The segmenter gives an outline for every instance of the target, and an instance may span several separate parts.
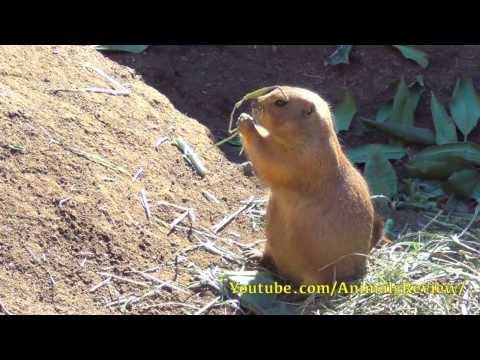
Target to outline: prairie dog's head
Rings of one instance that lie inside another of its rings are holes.
[[[320,138],[327,138],[335,133],[331,113],[328,104],[318,95],[308,90],[294,87],[282,86],[252,102],[252,114],[256,121],[262,126],[267,129],[269,133],[279,138],[290,139],[294,136],[303,138],[313,136]]]

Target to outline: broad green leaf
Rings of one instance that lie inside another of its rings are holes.
[[[474,199],[480,204],[480,181],[476,186],[473,192],[472,197]]]
[[[399,124],[405,124],[413,127],[415,114],[419,101],[424,91],[423,87],[417,82],[414,83],[411,88],[407,86],[404,79],[402,78],[399,85],[394,99],[392,111],[389,118],[388,122]]]
[[[367,119],[362,119],[362,121],[369,125],[374,127],[388,134],[396,137],[400,139],[408,142],[426,145],[431,145],[435,144],[435,137],[432,131],[428,129],[414,127],[405,124],[401,124],[395,123],[388,121],[384,123],[378,123],[374,121]]]
[[[393,108],[393,100],[390,101],[382,105],[381,106],[376,115],[376,122],[380,123],[384,123],[388,118],[390,118]]]
[[[96,45],[96,50],[103,51],[117,51],[133,53],[137,54],[141,53],[149,47],[151,45],[98,45],[97,47]]]
[[[448,179],[451,175],[457,171],[474,168],[471,164],[462,160],[450,158],[451,159],[439,160],[425,159],[419,158],[421,159],[415,159],[406,164],[405,167],[410,175],[416,177],[425,179],[440,180]]]
[[[405,149],[401,146],[397,145],[379,144],[369,144],[350,149],[347,150],[347,155],[350,160],[354,163],[366,163],[370,155],[375,152],[379,152],[380,153],[389,160],[399,160],[404,157],[407,153]]]
[[[296,314],[296,307],[289,303],[278,300],[274,294],[258,293],[252,293],[234,294],[232,288],[236,285],[263,285],[261,286],[275,285],[276,281],[273,276],[273,275],[267,272],[249,271],[232,272],[226,273],[224,287],[226,287],[231,294],[240,298],[240,304],[245,308],[250,310],[259,315],[292,315]]]
[[[436,141],[437,145],[441,145],[451,143],[456,143],[458,140],[457,134],[456,127],[453,121],[450,117],[442,104],[441,104],[432,91],[431,98],[431,109],[435,127],[436,133]]]
[[[398,192],[398,180],[396,172],[388,159],[379,152],[372,152],[369,156],[365,168],[364,175],[369,185],[372,195],[382,195],[391,198]]]
[[[428,67],[429,63],[428,55],[424,52],[420,50],[413,48],[409,46],[401,45],[392,45],[396,48],[401,52],[404,57],[410,60],[412,60],[418,63],[424,69]]]
[[[437,146],[430,147],[425,149],[421,151],[416,154],[415,159],[429,160],[436,161],[445,161],[450,159],[454,159],[463,161],[475,165],[480,166],[480,145],[470,142],[462,143],[448,144]]]
[[[450,107],[450,111],[457,127],[458,127],[464,136],[465,140],[471,132],[477,125],[480,117],[480,100],[475,90],[472,79],[461,79],[457,81]]]
[[[397,90],[396,96],[397,100],[396,109],[399,114],[402,112],[401,107],[401,101],[403,97],[404,103],[404,108],[408,109],[408,108],[412,109],[407,116],[407,122],[413,123],[414,118],[414,114],[419,102],[421,94],[423,93],[423,89],[424,85],[423,76],[417,76],[415,81],[408,86],[408,91],[401,83]],[[382,104],[376,115],[376,121],[380,123],[386,122],[391,116],[394,108],[394,104],[395,98],[386,103]],[[398,115],[401,117],[402,115]]]
[[[336,126],[336,130],[337,132],[350,130],[349,129],[352,121],[357,111],[357,108],[355,100],[353,96],[350,92],[347,92],[343,100],[337,107],[334,114]]]
[[[475,169],[471,170],[464,170],[457,172],[450,176],[448,180],[447,189],[462,197],[467,198],[471,198],[480,182],[480,172]]]
[[[349,58],[352,47],[352,45],[341,45],[337,47],[337,48],[328,58],[325,62],[325,65],[349,64]]]

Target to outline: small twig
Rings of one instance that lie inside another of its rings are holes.
[[[187,210],[181,215],[171,222],[169,230],[168,235],[175,229],[176,225],[183,221],[189,214],[191,212]]]
[[[216,245],[209,241],[207,242],[203,242],[196,234],[193,235],[205,249],[230,261],[234,262],[238,264],[241,264],[240,257],[230,252],[223,249],[218,248]]]
[[[115,301],[113,301],[104,305],[107,307],[110,307],[115,305],[119,305],[127,303],[128,305],[128,303],[137,299],[139,299],[135,296],[127,296]]]
[[[162,206],[172,207],[178,210],[183,211],[189,211],[192,209],[184,207],[177,205],[164,201],[160,201],[159,200],[158,205]]]
[[[90,69],[94,70],[96,72],[106,80],[114,87],[112,88],[126,90],[124,85],[123,85],[108,75],[102,70],[90,64],[84,64],[83,66]]]
[[[104,93],[117,96],[125,96],[130,95],[130,91],[126,90],[113,90],[101,88],[94,87],[91,87],[83,89],[83,91],[88,92],[100,93]]]
[[[132,181],[135,182],[141,174],[142,174],[144,170],[143,168],[139,168],[135,174],[132,178]]]
[[[444,210],[442,209],[436,214],[434,218],[433,218],[422,228],[421,232],[424,232],[442,215]]]
[[[108,278],[102,281],[88,290],[89,293],[93,292],[102,287],[110,283],[112,278],[110,277],[108,277]]]
[[[131,272],[141,276],[148,280],[160,285],[160,287],[164,287],[169,288],[172,290],[176,290],[185,294],[190,294],[189,292],[181,288],[174,285],[167,281],[163,281],[151,275],[144,272],[134,270]]]
[[[68,201],[72,199],[73,198],[70,197],[63,199],[59,201],[58,205],[61,209],[62,208],[64,204]]]
[[[167,137],[162,137],[160,138],[159,138],[156,142],[154,146],[155,150],[158,150],[158,147],[167,141],[168,141],[169,138]]]
[[[460,241],[460,237],[455,235],[454,235],[451,237],[453,242],[458,245],[459,245],[464,248],[478,255],[480,255],[480,251],[465,244]]]
[[[148,221],[150,221],[151,217],[151,213],[150,208],[148,203],[148,199],[147,199],[145,190],[141,190],[140,192],[141,202],[143,207]]]
[[[159,307],[176,306],[189,308],[194,310],[198,310],[198,307],[191,305],[183,303],[175,302],[167,302],[165,303],[161,303],[153,304],[142,307],[141,308],[142,310],[146,310],[152,308]]]
[[[136,281],[126,278],[115,275],[110,273],[101,272],[97,273],[102,276],[107,277],[121,281],[130,283],[136,285],[144,287],[151,287],[148,284]]]
[[[464,230],[458,235],[458,239],[462,238],[468,231],[473,224],[474,224],[478,217],[480,210],[480,205],[477,205],[475,209],[475,212],[471,220]]]
[[[0,301],[0,312],[2,312],[6,315],[14,315],[13,313],[8,310],[4,303]]]
[[[229,215],[228,215],[223,219],[219,223],[212,227],[212,231],[216,234],[232,221],[243,212],[251,207],[253,203],[253,196],[248,202],[248,203],[233,213]]]
[[[207,304],[199,310],[198,311],[193,314],[195,315],[200,315],[207,311],[208,310],[218,302],[221,298],[220,296],[218,297],[217,297],[213,300]]]
[[[221,203],[220,202],[214,195],[209,192],[205,190],[201,190],[202,193],[206,199],[217,204]]]
[[[59,92],[85,92],[104,93],[112,95],[121,96],[127,96],[131,94],[130,90],[126,89],[124,85],[121,84],[117,81],[105,73],[104,71],[89,64],[85,64],[82,66],[93,70],[111,84],[114,89],[110,89],[94,87],[90,87],[81,89],[50,89],[49,91],[56,93]]]
[[[37,264],[41,264],[42,263],[40,258],[38,257],[37,256],[32,250],[25,246],[26,249],[31,256]]]

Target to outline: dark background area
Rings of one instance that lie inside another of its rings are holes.
[[[433,128],[430,107],[430,91],[434,92],[445,105],[449,103],[456,79],[461,76],[473,78],[476,86],[480,88],[480,45],[415,45],[429,54],[430,66],[425,70],[413,62],[402,57],[398,50],[388,45],[354,45],[350,58],[350,64],[325,67],[324,62],[336,47],[327,45],[229,46],[166,46],[156,45],[149,48],[145,53],[138,55],[122,53],[105,53],[112,59],[133,69],[142,76],[145,82],[167,96],[177,109],[208,127],[216,142],[226,137],[230,113],[235,103],[247,93],[261,87],[275,85],[290,85],[308,88],[318,93],[334,106],[341,100],[347,90],[352,92],[357,101],[358,113],[353,125],[357,124],[359,117],[373,118],[381,104],[391,99],[394,95],[398,81],[403,75],[407,82],[413,82],[418,74],[424,77],[426,89],[418,108],[416,119],[417,126]],[[346,146],[385,140],[382,134],[371,132],[359,136],[352,133],[341,134],[342,142]],[[238,156],[238,148],[223,144],[222,149],[230,160],[237,162],[245,160]],[[480,130],[470,136],[474,142],[480,140]]]

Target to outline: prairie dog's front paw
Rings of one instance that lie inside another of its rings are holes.
[[[255,248],[250,248],[252,249],[245,250],[243,253],[245,257],[249,260],[253,262],[259,262],[262,260],[263,256],[263,252]]]
[[[255,125],[254,120],[251,116],[245,113],[243,113],[239,116],[238,121],[238,128],[240,133],[246,133],[251,131],[255,129]]]

